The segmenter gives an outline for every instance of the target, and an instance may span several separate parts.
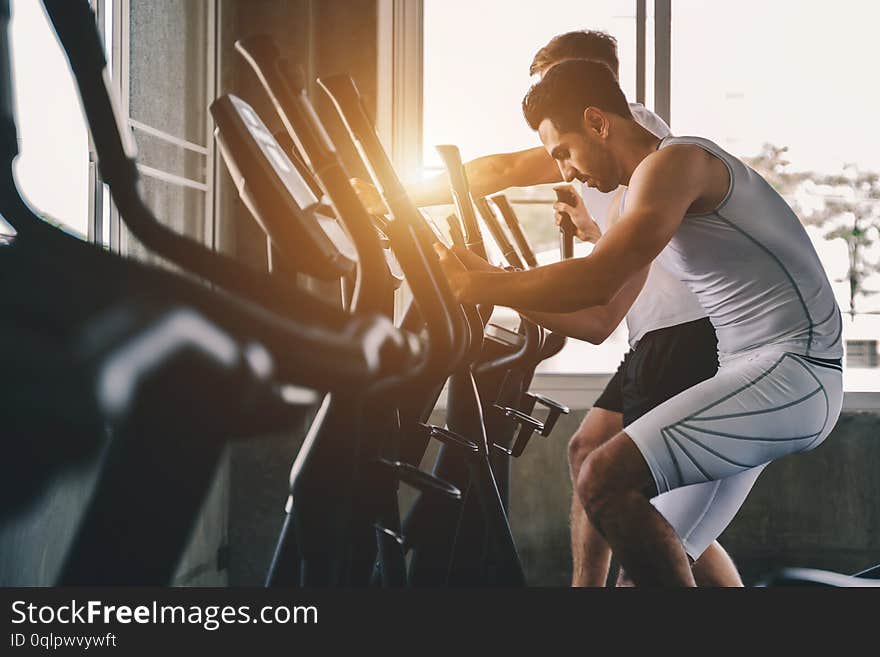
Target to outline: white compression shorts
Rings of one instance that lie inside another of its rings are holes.
[[[843,396],[841,368],[826,361],[768,348],[756,351],[725,362],[715,376],[666,401],[624,428],[644,457],[653,476],[659,494],[651,502],[676,531],[688,554],[695,560],[725,529],[741,506],[761,471],[769,463],[786,455],[809,450],[819,445],[832,430],[841,410]]]

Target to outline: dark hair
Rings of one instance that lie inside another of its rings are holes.
[[[547,67],[563,60],[576,59],[591,59],[600,61],[608,65],[617,77],[619,68],[616,38],[605,32],[586,30],[570,32],[553,37],[547,44],[536,53],[531,64],[529,74],[533,75]]]
[[[527,123],[535,131],[543,120],[549,118],[560,132],[581,131],[584,110],[590,106],[632,120],[632,116],[627,100],[610,68],[604,63],[588,60],[568,60],[555,66],[536,84],[531,87],[522,102],[523,112]]]

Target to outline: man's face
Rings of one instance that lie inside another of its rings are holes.
[[[586,124],[584,130],[579,132],[559,132],[553,122],[549,118],[543,120],[539,126],[538,133],[546,150],[556,162],[565,181],[570,182],[576,179],[603,192],[612,192],[620,185],[618,169],[605,140],[594,125]]]

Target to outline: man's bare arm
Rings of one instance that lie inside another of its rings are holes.
[[[623,320],[644,286],[649,271],[647,267],[642,273],[631,278],[610,304],[583,309],[572,313],[522,313],[546,328],[573,338],[583,340],[597,345],[602,343],[610,336]],[[618,188],[608,209],[607,224],[614,225],[619,220],[621,193],[622,188]],[[584,207],[570,208],[572,218],[576,225],[581,224],[587,219],[592,221]],[[579,209],[584,213],[585,217],[578,217]],[[583,203],[578,195],[579,205]]]
[[[590,255],[522,272],[509,273],[479,272],[470,273],[439,244],[437,250],[453,290],[461,301],[473,303],[488,303],[542,312],[572,312],[593,306],[609,304],[629,280],[649,265],[671,239],[691,205],[712,188],[706,152],[686,147],[670,147],[648,156],[635,171],[630,182],[627,208],[619,222],[610,228]]]
[[[528,312],[517,309],[519,313],[546,328],[570,337],[596,344],[602,343],[618,326],[639,294],[646,278],[648,269],[641,276],[634,276],[613,299],[608,305],[592,307],[569,313]],[[505,270],[494,266],[467,250],[456,246],[452,251],[469,271],[501,272]]]
[[[474,197],[486,196],[511,187],[524,187],[561,181],[562,177],[557,165],[542,146],[522,151],[484,156],[465,163],[465,169]],[[424,206],[448,204],[452,202],[448,176],[444,173],[425,181],[408,185],[407,190],[410,197],[417,206]],[[356,179],[351,181],[362,201],[373,214],[385,214],[387,211],[374,187],[365,181]]]
[[[648,267],[641,274],[631,277],[609,304],[591,307],[568,313],[557,313],[518,311],[523,315],[540,325],[552,331],[597,345],[603,343],[621,323],[641,291],[647,277]]]

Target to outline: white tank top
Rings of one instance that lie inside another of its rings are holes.
[[[692,144],[700,147],[726,163],[730,177],[730,187],[727,195],[714,211],[701,214],[688,214],[662,254],[664,266],[689,287],[706,310],[717,333],[720,358],[724,359],[752,350],[773,345],[801,355],[833,359],[842,357],[842,317],[829,280],[808,235],[792,209],[759,174],[709,140],[696,137],[665,137],[658,148],[679,144]]]
[[[634,348],[637,342],[648,332],[700,319],[708,315],[688,288],[666,270],[659,259],[652,264],[642,290],[626,315],[630,346]],[[582,188],[582,196],[585,205],[603,233],[608,229],[608,212],[615,192],[605,193],[584,184]],[[670,135],[670,129],[661,118],[640,104],[630,102],[630,109],[636,122],[660,138]]]

